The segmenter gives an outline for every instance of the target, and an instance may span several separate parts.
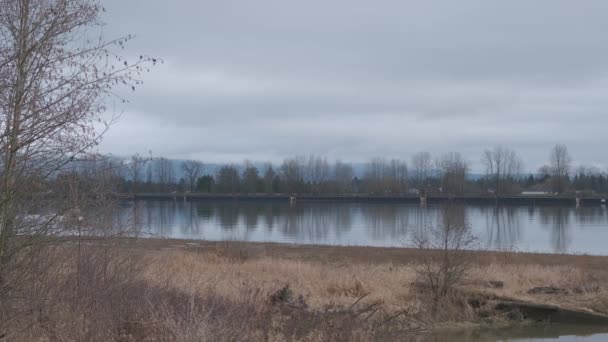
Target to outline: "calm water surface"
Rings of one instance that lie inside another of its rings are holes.
[[[301,202],[292,205],[280,202],[212,201],[185,202],[181,201],[145,201],[122,204],[122,216],[133,219],[136,224],[155,236],[174,238],[215,240],[233,240],[311,244],[379,246],[404,246],[410,240],[412,232],[426,229],[441,218],[440,206],[421,207],[417,204],[383,203]],[[608,212],[605,206],[521,206],[509,205],[501,206],[465,205],[460,210],[463,217],[480,240],[480,249],[559,253],[583,253],[601,255],[608,255]]]

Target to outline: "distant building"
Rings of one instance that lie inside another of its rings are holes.
[[[522,190],[521,195],[526,196],[537,196],[550,195],[554,195],[554,193],[553,192],[543,191],[523,191]]]

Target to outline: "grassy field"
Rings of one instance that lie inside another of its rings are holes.
[[[258,243],[139,239],[78,244],[70,243],[49,246],[45,252],[46,260],[61,260],[45,268],[45,277],[37,276],[31,280],[38,292],[26,301],[16,298],[0,310],[4,318],[11,313],[8,339],[12,340],[171,341],[384,341],[401,340],[422,341],[438,330],[483,327],[501,327],[528,322],[515,312],[494,309],[493,302],[513,300],[552,305],[589,313],[608,314],[608,258],[592,256],[472,252],[470,267],[465,277],[442,300],[436,300],[425,285],[419,269],[432,252],[401,248],[311,246]],[[529,290],[536,287],[553,287],[555,294],[530,294]]]
[[[146,267],[142,275],[147,283],[202,297],[211,293],[235,303],[252,303],[252,297],[270,298],[282,293],[283,311],[305,311],[309,320],[316,321],[310,317],[321,317],[329,312],[349,318],[348,327],[361,329],[359,337],[364,339],[373,337],[372,330],[386,330],[381,333],[411,333],[438,328],[483,325],[501,325],[513,323],[506,313],[475,309],[469,303],[471,298],[484,297],[557,305],[566,308],[608,314],[608,288],[604,286],[608,278],[608,258],[592,256],[475,252],[469,273],[439,310],[434,310],[425,291],[413,286],[419,279],[419,266],[426,254],[416,249],[392,248],[314,246],[232,242],[201,242],[170,240],[147,240],[141,242],[146,258]],[[302,340],[315,339],[315,327],[290,327],[298,331]],[[557,294],[528,294],[529,290],[536,287],[552,287],[560,289]],[[279,340],[291,338],[288,329],[279,333]],[[257,303],[264,307],[268,303],[263,300]],[[272,323],[279,327],[289,322]],[[491,284],[503,284],[498,289]],[[257,312],[265,311],[259,307]]]

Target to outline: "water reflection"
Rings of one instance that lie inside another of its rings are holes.
[[[483,213],[482,216],[485,217],[486,237],[486,249],[505,250],[511,251],[515,250],[519,243],[521,238],[521,217],[523,216],[518,213],[517,207],[503,206],[494,206],[490,207],[482,208]]]
[[[541,222],[551,229],[551,236],[555,253],[563,253],[567,252],[570,239],[569,238],[569,233],[571,209],[563,207],[541,207],[539,210]],[[579,217],[579,223],[580,221],[580,215]]]
[[[413,232],[426,230],[442,219],[440,207],[431,205],[423,207],[414,204],[370,203],[299,202],[295,205],[279,202],[206,201],[196,202],[149,201],[123,204],[120,217],[144,228],[154,235],[178,238],[220,240],[234,239],[258,241],[347,245],[403,246]],[[480,238],[482,248],[496,250],[536,251],[540,252],[608,254],[602,242],[608,240],[608,215],[605,207],[531,206],[477,206],[469,205],[460,207],[460,217],[468,223]]]
[[[363,224],[368,228],[368,233],[373,241],[381,241],[386,239],[399,240],[403,240],[407,235],[408,229],[412,224],[409,219],[410,214],[412,214],[412,207],[378,204],[359,206],[360,213],[364,220]],[[419,208],[419,210],[426,210]]]

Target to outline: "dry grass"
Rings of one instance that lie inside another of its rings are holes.
[[[387,308],[398,309],[408,304],[409,292],[409,285],[417,276],[412,266],[384,264],[380,265],[363,264],[345,265],[321,264],[312,262],[264,257],[238,262],[213,252],[201,253],[177,250],[153,253],[149,256],[145,279],[154,284],[167,284],[183,292],[205,293],[212,292],[228,298],[239,300],[241,295],[251,288],[260,289],[266,293],[272,293],[288,284],[297,295],[302,295],[311,309],[321,309],[329,303],[346,306],[365,294],[369,294],[365,300],[383,302]]]
[[[162,284],[178,290],[199,295],[210,293],[238,302],[253,288],[267,296],[288,284],[296,296],[301,296],[311,311],[321,312],[329,307],[348,309],[354,302],[363,297],[358,306],[376,304],[385,317],[400,313],[409,319],[410,327],[431,327],[446,321],[464,322],[477,320],[476,314],[467,304],[467,294],[484,293],[506,298],[558,305],[563,307],[608,312],[608,288],[602,285],[608,277],[608,269],[604,270],[593,268],[573,257],[573,262],[564,266],[560,265],[540,263],[538,259],[530,258],[525,262],[514,263],[508,254],[495,255],[491,258],[483,258],[474,264],[458,295],[453,295],[439,312],[431,312],[429,306],[430,298],[411,286],[417,279],[418,258],[414,258],[408,262],[378,261],[372,259],[368,262],[356,261],[349,263],[348,258],[322,259],[312,258],[306,253],[296,254],[292,250],[283,257],[274,252],[269,254],[259,246],[250,246],[250,250],[243,251],[247,246],[239,243],[231,244],[224,243],[210,248],[175,248],[148,252],[148,267],[144,273],[145,281],[155,284]],[[529,289],[541,286],[554,286],[568,291],[568,295],[536,295],[528,294]],[[499,289],[486,287],[487,281],[502,281],[505,287]],[[588,287],[595,290],[587,292],[577,293],[577,289]]]
[[[377,262],[360,262],[348,263],[341,259],[335,262],[322,262],[292,255],[288,258],[261,254],[247,259],[233,259],[235,252],[231,246],[224,244],[221,248],[188,250],[175,248],[167,250],[149,252],[145,274],[146,280],[154,283],[165,282],[183,291],[205,292],[212,291],[226,297],[238,299],[240,293],[249,288],[257,288],[269,293],[287,284],[304,297],[311,308],[320,309],[329,303],[348,306],[353,300],[367,293],[366,300],[382,302],[389,311],[412,307],[415,295],[408,286],[416,280],[416,259],[409,263]],[[583,264],[572,264],[563,266],[542,264],[532,259],[527,263],[509,263],[504,256],[490,261],[486,259],[474,265],[469,274],[465,288],[494,293],[500,296],[580,307],[589,299],[608,296],[607,289],[601,286],[608,280],[608,270],[589,269]],[[528,290],[540,286],[552,286],[570,290],[569,296],[541,296],[528,294]],[[478,285],[491,280],[502,281],[505,286],[500,289],[489,289]],[[594,284],[599,292],[575,293],[575,289]]]
[[[400,251],[387,249],[388,257],[379,249],[275,245],[232,243],[202,244],[153,241],[138,245],[127,254],[138,257],[99,259],[107,254],[103,249],[86,256],[85,273],[82,264],[78,277],[74,278],[74,264],[60,270],[56,277],[69,279],[63,288],[54,288],[55,278],[47,284],[57,298],[70,293],[68,301],[58,301],[34,316],[29,329],[11,336],[17,340],[35,340],[197,341],[227,340],[232,341],[362,341],[402,339],[420,330],[443,326],[477,323],[488,319],[486,312],[483,318],[469,303],[469,299],[479,293],[608,313],[608,268],[601,267],[606,259],[558,256],[564,265],[556,264],[549,258],[511,254],[489,254],[475,262],[464,283],[445,300],[439,310],[431,307],[429,293],[411,284],[419,281],[416,270],[422,255],[403,249],[406,256],[398,257]],[[551,286],[566,290],[568,294],[550,295],[531,295],[527,290],[539,286]],[[87,290],[81,299],[74,296],[74,280]],[[100,265],[108,265],[110,278],[100,283]],[[488,281],[502,281],[504,288],[487,288]],[[129,267],[118,267],[121,260],[130,260]],[[496,312],[494,322],[503,318]],[[581,288],[592,289],[588,291],[576,291]]]

